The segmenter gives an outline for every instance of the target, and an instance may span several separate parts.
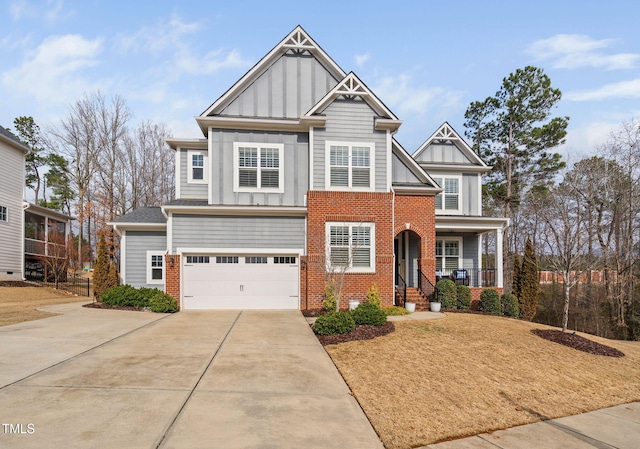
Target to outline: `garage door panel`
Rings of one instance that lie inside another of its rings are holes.
[[[252,255],[252,257],[226,255],[218,258],[214,255],[209,255],[207,263],[185,263],[183,267],[183,308],[188,309],[299,309],[299,268],[298,263],[275,263],[273,255]],[[297,262],[297,255],[287,256]],[[219,263],[222,261],[237,261],[237,263]],[[282,262],[282,256],[275,256]]]

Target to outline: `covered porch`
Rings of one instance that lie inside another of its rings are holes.
[[[504,230],[508,225],[507,218],[449,216],[436,216],[436,246],[435,250],[436,282],[442,279],[451,279],[457,284],[467,285],[472,288],[493,288],[502,289],[504,282],[502,258],[503,238]]]

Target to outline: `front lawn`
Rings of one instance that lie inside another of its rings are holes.
[[[395,321],[396,332],[372,340],[354,341],[325,347],[372,423],[387,448],[412,448],[440,441],[593,410],[640,400],[640,343],[615,341],[589,336],[593,340],[621,350],[626,356],[617,358],[589,354],[543,339],[531,333],[531,329],[549,327],[512,319],[472,314],[449,314],[446,318],[432,321]]]

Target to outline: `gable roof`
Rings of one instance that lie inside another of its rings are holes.
[[[421,188],[431,190],[435,193],[439,193],[442,190],[429,174],[419,165],[397,141],[394,137],[392,140],[392,153],[411,173],[419,182]],[[398,183],[392,180],[392,185],[397,188],[404,183]]]
[[[263,73],[281,56],[286,52],[291,50],[308,52],[321,62],[326,69],[337,79],[341,79],[347,74],[335,62],[308,34],[299,24],[266,55],[259,61],[241,78],[199,116],[204,117],[218,114]]]
[[[124,224],[131,225],[136,224],[159,225],[165,225],[167,220],[160,207],[144,207],[142,208],[136,209],[118,218],[111,223],[113,224],[120,225]]]
[[[420,163],[423,164],[443,166],[447,165],[462,165],[459,163],[434,162],[430,161],[420,161],[421,157],[429,148],[434,143],[442,142],[454,145],[464,156],[468,162],[461,164],[464,165],[473,166],[480,171],[487,171],[492,168],[487,166],[481,158],[477,155],[460,135],[445,121],[413,154],[413,158]]]
[[[340,97],[346,98],[359,97],[365,101],[380,116],[387,119],[387,123],[392,124],[388,121],[393,121],[396,129],[402,122],[393,113],[357,76],[354,72],[350,72],[331,90],[304,115],[307,117],[322,113],[327,106]]]
[[[21,142],[16,136],[4,127],[0,126],[0,141],[3,141],[17,149],[21,150],[25,153],[28,153],[30,151],[28,147]]]

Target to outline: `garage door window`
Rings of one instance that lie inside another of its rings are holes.
[[[245,264],[266,264],[267,262],[267,257],[257,256],[248,256],[250,257],[245,257]]]
[[[216,259],[216,263],[219,264],[238,264],[240,259],[236,256],[217,256]]]
[[[147,284],[162,284],[164,281],[164,252],[160,251],[147,251]]]
[[[189,264],[205,264],[210,263],[210,259],[209,256],[187,256],[185,261]]]
[[[296,257],[286,256],[276,256],[278,257],[274,257],[274,264],[295,264],[296,262]]]

